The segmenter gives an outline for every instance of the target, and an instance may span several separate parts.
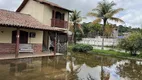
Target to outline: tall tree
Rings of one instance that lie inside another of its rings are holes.
[[[102,29],[100,24],[94,24],[90,23],[88,27],[89,27],[90,32],[89,33],[89,37],[93,37],[93,38],[101,34],[102,30],[101,32]]]
[[[82,21],[82,17],[80,15],[81,11],[74,10],[70,16],[70,21],[71,21],[73,25],[72,24],[74,36],[74,44],[76,44],[76,28],[80,29],[82,32],[83,34],[83,31],[80,24],[78,24]]]
[[[104,36],[108,38],[111,37],[112,37],[114,29],[116,28],[115,25],[110,24],[106,24],[104,34]]]
[[[117,13],[123,10],[123,8],[114,9],[112,8],[116,5],[113,1],[111,2],[107,2],[106,0],[102,0],[104,1],[99,2],[96,8],[91,11],[93,12],[89,12],[88,15],[89,16],[97,17],[95,18],[97,19],[93,21],[94,24],[98,23],[102,21],[103,21],[103,27],[102,28],[103,32],[102,45],[102,49],[104,49],[104,32],[107,21],[110,20],[118,22],[123,22],[124,24],[124,21],[118,18],[114,17],[113,16]]]

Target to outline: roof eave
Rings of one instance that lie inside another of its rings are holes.
[[[21,5],[20,5],[16,11],[16,12],[20,12],[25,6],[28,2],[30,0],[24,0]]]
[[[73,11],[65,8],[52,5],[45,2],[40,2],[42,4],[50,5],[50,6],[55,7],[61,9],[62,9],[69,12],[73,12]],[[33,0],[38,2],[40,1],[35,0]]]
[[[74,11],[67,9],[63,8],[59,8],[65,10],[69,12],[73,12]],[[60,7],[52,6],[58,8]]]
[[[12,27],[10,28],[14,27],[12,28],[17,28],[30,29],[39,30],[44,31],[45,30],[50,31],[63,32],[67,31],[67,30],[60,28],[54,29],[55,28],[57,27],[54,27],[53,29],[43,28],[39,28],[31,27],[21,26],[8,24],[0,24],[1,27]]]
[[[24,0],[21,5],[20,5],[16,11],[16,12],[20,12],[25,6],[28,2],[30,0]],[[74,12],[68,9],[55,6],[48,4],[48,5],[58,8],[65,10],[69,12]],[[42,2],[39,3],[46,4],[48,3]],[[36,1],[38,0],[33,0]]]

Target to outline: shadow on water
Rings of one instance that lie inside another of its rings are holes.
[[[0,61],[0,80],[142,80],[142,61],[128,60],[110,57],[94,55],[92,54],[74,53],[66,56],[50,57],[31,58],[22,59],[14,60],[6,60]]]

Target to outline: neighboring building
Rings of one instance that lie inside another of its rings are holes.
[[[9,11],[5,10],[0,10],[0,53],[19,53],[19,45],[22,44],[31,44],[35,53],[39,53],[44,50],[44,51],[48,50],[50,46],[54,47],[55,51],[58,52],[64,52],[66,51],[67,35],[66,33],[68,29],[69,14],[70,10],[63,8],[58,5],[45,0],[24,0],[16,12]]]
[[[131,33],[130,32],[126,32],[124,33],[123,34],[124,38],[125,38],[129,37]]]
[[[118,28],[115,24],[116,27],[113,28],[112,37],[114,38],[118,38]]]

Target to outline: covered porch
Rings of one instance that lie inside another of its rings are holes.
[[[55,33],[60,32],[64,32],[67,30],[65,29],[55,27],[51,27],[47,25],[45,25],[39,22],[31,16],[29,15],[18,13],[2,10],[0,10],[0,13],[2,17],[0,17],[0,50],[0,57],[2,56],[3,58],[6,55],[12,55],[11,59],[12,58],[14,57],[12,56],[16,56],[13,58],[19,58],[24,55],[26,56],[26,57],[30,55],[31,57],[38,56],[42,55],[43,42],[45,38],[44,37],[47,36],[45,37],[52,35],[52,34],[46,36],[44,36],[44,32],[48,32],[47,33],[51,32]],[[56,56],[56,43],[57,38],[58,37],[54,36],[54,52],[53,54],[49,54],[47,51],[43,54],[46,56],[50,56],[51,55]],[[9,54],[5,53],[7,52],[11,53]],[[18,54],[22,52],[24,54]],[[45,39],[48,41],[49,41],[49,39]],[[29,54],[28,55],[25,53],[29,53]],[[24,47],[23,45],[24,43]],[[28,49],[29,51],[27,51]],[[32,52],[30,53],[28,52]],[[4,56],[3,55],[4,52]],[[13,18],[10,18],[11,17]]]
[[[8,26],[0,26],[0,37],[2,37],[4,38],[0,40],[0,58],[5,59],[5,58],[7,59],[16,58],[33,57],[40,56],[38,57],[45,56],[57,56],[56,53],[58,53],[59,46],[58,45],[57,47],[58,43],[59,38],[58,40],[59,35],[57,34],[62,33],[65,31],[63,29],[63,32],[59,30],[56,28],[53,29],[55,30],[40,30],[19,28],[12,28]],[[45,41],[49,42],[46,44],[48,44],[47,51],[45,51],[43,50],[43,46],[45,43]],[[54,45],[53,49],[55,50],[51,51],[50,50],[49,48],[52,46],[50,45]],[[49,35],[44,35],[44,32],[47,32],[48,34]],[[8,40],[8,42],[6,39],[7,36]],[[50,37],[46,39],[45,37]],[[63,33],[65,34],[67,33]],[[5,35],[6,37],[4,37]],[[13,57],[14,56],[16,57]]]

